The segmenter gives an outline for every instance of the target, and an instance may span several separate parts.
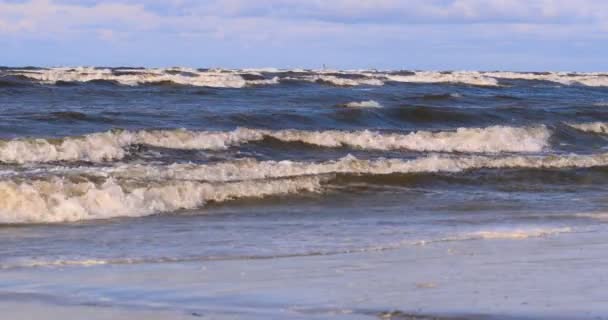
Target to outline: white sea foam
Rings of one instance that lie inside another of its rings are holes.
[[[19,139],[4,141],[0,141],[0,162],[18,163],[35,162],[66,161],[84,160],[96,162],[123,158],[125,154],[123,147],[133,143],[133,135],[114,132],[108,132],[91,134],[81,137],[71,137],[60,139]]]
[[[532,80],[553,82],[565,85],[577,85],[592,86],[596,87],[601,86],[608,86],[608,75],[599,73],[573,73],[559,72],[537,73],[511,72],[484,72],[483,75],[500,79]]]
[[[121,159],[126,155],[125,147],[135,144],[143,144],[160,147],[179,149],[208,149],[212,150],[223,149],[235,144],[264,139],[263,133],[252,130],[243,129],[227,132],[210,132],[204,131],[198,132],[178,129],[176,130],[163,130],[135,131],[117,130],[100,133],[94,133],[77,137],[69,137],[53,139],[17,139],[5,141],[0,141],[0,162],[11,163],[45,162],[62,161],[86,161],[97,162]]]
[[[220,70],[198,71],[194,69],[177,68],[169,69],[125,69],[123,74],[114,72],[110,69],[102,69],[86,67],[80,67],[76,68],[59,68],[45,69],[23,72],[12,72],[16,75],[19,75],[45,83],[53,84],[59,82],[84,82],[100,80],[113,81],[125,85],[131,86],[149,83],[154,83],[169,82],[177,84],[196,86],[238,88],[244,87],[248,85],[259,85],[276,84],[279,80],[278,78],[254,80],[244,80],[237,72],[228,72]]]
[[[555,236],[561,234],[575,232],[572,228],[568,227],[554,228],[542,228],[521,228],[509,229],[505,228],[488,230],[483,230],[471,232],[435,239],[431,239],[415,241],[413,244],[418,245],[427,245],[435,243],[463,241],[482,240],[522,240],[532,238],[541,238]]]
[[[137,257],[133,258],[127,257],[123,258],[61,258],[39,259],[33,258],[11,259],[10,261],[0,264],[0,270],[5,269],[25,268],[64,267],[91,267],[103,265],[123,265],[147,263],[164,263],[189,262],[199,260],[219,260],[215,257],[159,257],[155,258],[143,257]]]
[[[567,125],[575,129],[585,132],[608,134],[608,123],[602,122],[589,122],[585,123],[567,123]]]
[[[435,132],[423,131],[407,133],[384,133],[372,131],[336,131],[268,130],[240,128],[233,131],[225,132],[174,130],[129,131],[119,130],[91,134],[80,137],[69,137],[58,139],[20,139],[0,141],[0,162],[11,163],[66,161],[75,161],[79,160],[96,162],[120,159],[125,156],[124,147],[135,144],[144,144],[159,147],[178,149],[206,149],[217,150],[270,137],[286,142],[300,142],[323,147],[349,147],[362,149],[385,150],[403,149],[417,151],[466,152],[484,152],[488,153],[509,152],[538,152],[547,147],[551,132],[544,126],[522,128],[502,126],[492,126],[484,128],[460,128],[454,131]]]
[[[10,264],[6,264],[0,267],[0,269],[23,268],[51,267],[81,266],[86,267],[96,266],[101,265],[112,264],[112,260],[94,259],[86,259],[78,260],[74,259],[70,260],[67,259],[63,260],[59,259],[55,260],[32,260],[26,261],[19,261],[15,263]]]
[[[502,239],[513,240],[544,237],[551,236],[559,234],[572,232],[572,228],[567,227],[561,228],[535,228],[513,229],[505,229],[487,230],[468,233],[458,238],[475,240],[480,239]]]
[[[454,131],[446,131],[438,132],[424,131],[412,132],[408,134],[394,133],[382,133],[368,130],[351,132],[341,131],[310,131],[286,130],[266,133],[266,135],[279,140],[289,142],[300,142],[325,147],[338,147],[345,146],[362,149],[387,150],[396,150],[401,149],[417,151],[458,152],[486,152],[490,153],[505,152],[539,152],[548,146],[551,132],[544,126],[522,128],[502,126],[493,126],[484,128],[460,128]]]
[[[387,81],[409,83],[457,83],[484,86],[498,86],[497,80],[492,77],[486,76],[476,71],[458,71],[450,72],[420,71],[407,75],[401,75],[388,72],[381,72],[369,70],[352,70],[348,71],[328,70],[314,70],[312,75],[308,74],[293,76],[284,79],[317,82],[326,82],[334,85],[341,86],[374,85],[382,85]],[[339,78],[335,75],[344,75]]]
[[[222,201],[243,197],[261,197],[269,195],[296,193],[302,191],[319,191],[327,177],[337,174],[359,174],[379,175],[409,173],[458,172],[483,168],[562,168],[608,166],[608,154],[592,155],[536,156],[460,156],[432,155],[411,160],[393,159],[364,160],[349,156],[334,161],[318,162],[240,160],[213,164],[176,164],[168,165],[116,164],[110,167],[73,170],[74,174],[60,173],[61,178],[54,174],[60,171],[50,171],[50,176],[41,173],[37,179],[14,177],[0,182],[0,223],[31,222],[55,222],[130,216],[142,216],[151,214],[199,207],[210,201]],[[494,235],[480,233],[479,237],[489,238]]]
[[[372,100],[369,100],[365,101],[351,102],[344,104],[345,107],[350,108],[382,108],[383,106],[379,103],[376,101]]]
[[[497,86],[498,84],[497,80],[491,77],[485,76],[475,71],[457,71],[446,73],[427,71],[421,71],[411,75],[399,75],[387,74],[386,77],[389,81],[415,83],[458,83],[481,86]]]
[[[485,168],[493,169],[508,168],[552,169],[557,168],[587,168],[601,166],[608,166],[608,153],[588,155],[568,155],[526,156],[522,155],[500,156],[483,156],[479,155],[461,156],[435,154],[410,160],[381,158],[373,160],[359,159],[351,155],[335,160],[322,162],[274,161],[260,161],[253,159],[244,159],[208,164],[179,163],[168,165],[118,163],[105,166],[85,166],[73,167],[55,166],[35,167],[28,170],[11,171],[9,169],[2,179],[14,179],[20,177],[69,176],[98,176],[102,178],[131,179],[142,181],[188,180],[210,182],[230,182],[286,178],[332,174],[368,174],[375,175],[409,173],[457,172]]]
[[[218,69],[200,70],[189,68],[112,69],[85,67],[65,68],[58,68],[26,70],[12,69],[7,73],[14,75],[20,75],[44,83],[54,84],[61,81],[68,82],[84,82],[98,80],[112,81],[125,85],[137,85],[150,83],[169,82],[186,85],[197,86],[239,88],[250,85],[267,85],[278,84],[282,80],[294,80],[326,83],[337,86],[358,86],[362,85],[381,86],[387,81],[411,83],[456,83],[483,86],[497,86],[500,79],[532,80],[549,81],[566,85],[603,86],[608,86],[608,75],[601,73],[578,73],[556,72],[541,73],[507,72],[453,71],[452,72],[418,71],[408,75],[393,74],[389,71],[361,70],[303,70],[299,69],[281,70],[272,68],[256,69],[238,69],[232,70]],[[251,80],[245,80],[242,74],[253,74],[261,76],[268,74],[272,75],[278,72],[290,72],[290,76]]]
[[[537,73],[515,72],[495,72],[461,71],[442,72],[432,71],[419,71],[406,75],[395,74],[388,71],[382,72],[367,70],[337,71],[333,70],[328,72],[317,70],[314,75],[301,76],[300,79],[307,79],[310,81],[323,81],[345,86],[365,84],[373,84],[370,82],[375,82],[379,85],[386,81],[410,83],[453,83],[466,84],[480,86],[499,86],[499,79],[524,80],[548,81],[567,85],[600,86],[608,86],[608,75],[604,73],[579,73],[557,72]],[[348,75],[356,75],[363,77],[360,79],[346,79]],[[342,74],[345,76],[337,78],[334,74]]]
[[[406,75],[395,74],[387,71],[381,72],[366,70],[339,71],[335,70],[326,71],[315,70],[313,75],[303,75],[292,79],[327,82],[340,86],[352,86],[364,84],[369,85],[381,85],[386,81],[410,83],[454,83],[481,86],[499,86],[499,79],[524,80],[549,81],[566,85],[601,86],[608,86],[608,75],[603,73],[577,73],[557,72],[537,73],[515,72],[495,72],[461,71],[442,72],[432,71],[419,71]],[[353,79],[350,76],[356,75],[362,77]],[[336,77],[336,74],[345,76],[342,77]]]
[[[497,86],[500,79],[524,80],[549,81],[565,85],[602,86],[608,86],[608,75],[601,73],[577,73],[557,72],[537,73],[515,72],[489,72],[467,71],[440,72],[426,71],[420,71],[410,75],[404,75],[386,74],[385,76],[388,80],[398,82],[427,83],[459,83],[482,86]]]
[[[311,192],[319,189],[321,180],[317,177],[303,177],[291,179],[264,181],[248,181],[218,184],[184,181],[166,181],[140,186],[133,186],[114,179],[107,179],[101,184],[86,180],[81,182],[76,182],[60,178],[54,177],[49,179],[23,182],[9,180],[0,182],[0,223],[19,223],[60,222],[119,217],[136,217],[165,212],[171,212],[181,209],[191,209],[199,207],[210,201],[218,202],[245,197],[260,197],[301,192]]]
[[[374,175],[446,172],[457,172],[485,168],[493,169],[506,168],[584,168],[608,165],[608,154],[591,155],[535,156],[511,156],[501,157],[479,156],[456,156],[432,155],[411,160],[391,159],[363,160],[349,155],[338,160],[322,162],[273,161],[260,161],[249,159],[202,165],[189,164],[156,165],[124,164],[116,166],[104,173],[110,177],[133,179],[145,179],[162,181],[167,180],[186,180],[222,182],[271,179],[334,174],[367,174]]]
[[[336,86],[348,87],[365,85],[372,86],[381,86],[385,84],[382,80],[375,78],[354,78],[339,77],[332,75],[301,75],[303,76],[291,77],[287,77],[283,79],[288,80],[292,80],[314,82],[327,83]]]

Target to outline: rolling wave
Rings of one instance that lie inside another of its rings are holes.
[[[284,78],[284,80],[291,81],[303,81],[342,87],[359,86],[363,85],[374,86],[380,86],[384,85],[384,81],[380,79],[374,78],[356,78],[354,79],[346,77],[342,77],[331,75],[305,75],[307,76],[290,77]]]
[[[139,186],[113,179],[106,179],[102,182],[81,177],[78,182],[58,177],[53,177],[49,179],[28,181],[9,180],[0,182],[0,223],[42,223],[63,222],[120,217],[139,217],[158,213],[197,208],[208,202],[220,202],[241,198],[259,198],[267,196],[291,194],[304,191],[312,192],[320,188],[321,177],[305,177],[268,181],[247,181],[219,184],[215,184],[199,182],[167,181]]]
[[[579,73],[557,72],[538,73],[516,72],[485,72],[483,76],[493,77],[499,79],[524,80],[533,81],[545,81],[557,83],[565,85],[578,85],[595,87],[608,86],[608,74],[602,73]]]
[[[511,168],[528,169],[592,168],[608,165],[608,153],[594,155],[504,156],[463,156],[431,155],[410,160],[396,159],[383,159],[371,160],[359,159],[351,155],[335,160],[323,162],[273,161],[261,161],[249,159],[211,164],[173,164],[164,166],[160,165],[123,164],[112,168],[104,173],[108,176],[118,178],[158,180],[187,180],[217,182],[224,182],[271,179],[333,174],[370,175],[380,175],[447,172],[460,172],[477,169],[507,169]]]
[[[351,102],[341,105],[347,108],[383,108],[383,106],[378,102],[373,100],[369,100],[367,101],[363,101]]]
[[[387,83],[417,83],[426,84],[441,83],[491,87],[501,86],[500,80],[545,81],[567,85],[575,85],[597,87],[608,86],[608,75],[603,73],[578,73],[556,72],[539,73],[525,72],[437,71],[406,71],[348,70],[312,70],[244,69],[240,70],[177,68],[132,68],[62,67],[63,68],[29,69],[8,68],[2,72],[11,77],[25,78],[47,84],[74,83],[80,82],[105,81],[129,86],[168,83],[181,85],[223,88],[242,88],[247,86],[274,85],[284,82],[302,81],[343,87],[358,86],[381,86]],[[9,79],[1,82],[5,85],[11,85],[18,82]]]
[[[567,125],[571,127],[580,131],[585,132],[603,134],[608,134],[608,123],[604,122],[589,122],[585,123],[567,123]]]
[[[202,207],[208,202],[220,202],[241,198],[259,198],[270,196],[322,191],[323,186],[341,182],[334,179],[334,175],[383,175],[449,172],[453,173],[485,168],[493,169],[520,168],[534,169],[585,168],[608,165],[608,154],[593,155],[533,156],[466,156],[432,155],[410,160],[390,159],[363,160],[350,156],[326,162],[262,161],[250,159],[208,164],[175,164],[169,165],[137,164],[118,164],[108,167],[75,168],[46,170],[41,168],[34,172],[35,176],[7,175],[0,183],[0,223],[62,222],[119,217],[136,217]]]
[[[545,126],[523,127],[492,126],[484,128],[460,128],[454,131],[444,131],[440,132],[424,131],[405,133],[384,133],[366,130],[360,131],[335,131],[269,130],[240,128],[233,131],[222,132],[177,130],[160,130],[138,131],[116,130],[99,133],[94,133],[79,137],[69,137],[54,139],[19,139],[0,141],[0,162],[15,163],[65,161],[86,161],[97,162],[121,159],[127,154],[124,147],[139,144],[175,149],[195,149],[218,150],[245,143],[271,138],[286,142],[296,142],[329,148],[347,147],[368,150],[401,150],[447,152],[495,153],[502,152],[538,152],[548,147],[551,133]]]
[[[389,81],[405,83],[446,83],[465,84],[479,86],[498,86],[498,81],[494,78],[486,76],[477,72],[452,72],[448,73],[438,72],[417,72],[412,75],[386,75]]]
[[[236,73],[218,70],[210,70],[202,72],[195,70],[182,68],[176,69],[129,69],[121,70],[105,69],[86,67],[79,67],[77,68],[61,68],[45,69],[24,72],[19,70],[12,71],[13,74],[21,76],[47,84],[100,81],[114,82],[119,84],[131,86],[147,84],[171,83],[185,85],[224,88],[240,88],[251,85],[265,85],[278,83],[278,78],[247,80],[242,76]]]

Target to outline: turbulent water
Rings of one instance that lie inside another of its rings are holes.
[[[350,252],[373,252],[432,243],[498,240],[525,241],[600,230],[606,219],[608,176],[608,73],[429,71],[242,69],[238,70],[177,68],[157,69],[88,67],[50,68],[0,68],[0,225],[0,238],[5,251],[0,260],[0,269],[107,264],[131,264],[343,254]],[[144,242],[131,240],[134,233],[150,237]]]

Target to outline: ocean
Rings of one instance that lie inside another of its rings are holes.
[[[366,70],[135,68],[121,67],[1,68],[0,78],[0,310],[7,319],[529,319],[608,319],[608,200],[608,73]]]

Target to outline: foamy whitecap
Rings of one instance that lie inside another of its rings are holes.
[[[367,85],[370,86],[380,86],[385,85],[383,81],[377,78],[352,78],[340,77],[332,75],[305,75],[307,76],[287,77],[283,79],[287,80],[304,81],[310,82],[323,83],[329,84],[335,86],[347,87]]]
[[[77,68],[60,68],[42,69],[33,71],[29,70],[25,72],[13,71],[12,74],[22,76],[45,83],[52,84],[59,82],[69,82],[110,81],[126,85],[133,86],[143,84],[168,82],[183,85],[228,88],[240,88],[250,85],[262,85],[277,84],[280,80],[276,77],[269,79],[246,80],[236,72],[229,72],[218,70],[199,71],[194,69],[179,68],[163,69],[129,69],[119,70],[103,69],[87,67],[79,67]]]
[[[197,149],[218,150],[241,144],[260,140],[269,137],[286,142],[300,142],[327,148],[346,147],[375,150],[396,150],[400,149],[418,151],[490,153],[507,152],[539,152],[548,146],[551,133],[545,126],[519,128],[503,126],[493,126],[484,128],[460,128],[454,131],[433,132],[429,131],[422,131],[407,133],[385,133],[365,130],[361,131],[336,131],[270,130],[239,128],[233,131],[224,132],[177,130],[164,130],[134,131],[118,130],[91,134],[80,137],[69,137],[58,139],[20,139],[0,141],[0,162],[13,163],[66,161],[87,161],[96,162],[120,159],[125,156],[125,147],[135,144],[142,144],[159,147],[177,149]]]
[[[608,77],[606,74],[596,73],[578,73],[556,72],[537,73],[515,72],[484,72],[483,75],[500,79],[527,80],[540,81],[546,81],[558,83],[565,85],[578,85],[598,87],[601,86],[608,86]]]
[[[608,123],[602,122],[588,122],[586,123],[567,123],[567,125],[575,129],[585,132],[595,133],[608,134]]]
[[[383,133],[369,130],[351,132],[343,131],[311,131],[285,130],[266,133],[267,136],[286,142],[300,142],[325,147],[340,147],[345,146],[362,149],[383,150],[397,150],[401,149],[415,151],[496,153],[501,152],[539,152],[548,146],[551,133],[545,126],[518,128],[519,127],[496,126],[482,128],[459,128],[454,131],[433,132],[429,131],[419,131],[406,134],[398,133]]]
[[[509,156],[486,156],[476,155],[464,156],[442,155],[435,154],[410,160],[400,159],[359,159],[351,155],[335,160],[320,162],[306,162],[285,160],[281,161],[260,161],[253,159],[243,159],[207,164],[178,163],[167,165],[118,163],[102,167],[98,166],[54,166],[36,167],[24,170],[7,170],[2,177],[7,180],[25,176],[30,177],[42,177],[50,175],[73,176],[98,176],[104,178],[112,177],[122,179],[151,180],[187,180],[211,182],[230,182],[250,180],[258,180],[332,174],[367,174],[376,175],[410,173],[457,172],[485,168],[493,169],[508,168],[547,169],[572,168],[586,168],[602,166],[608,166],[608,154],[585,155]]]
[[[579,73],[557,72],[536,73],[503,71],[499,72],[457,71],[442,72],[434,71],[419,71],[408,74],[397,74],[390,71],[362,70],[303,70],[299,69],[281,70],[273,68],[228,70],[224,69],[209,69],[203,70],[179,67],[173,68],[154,68],[142,69],[128,68],[114,69],[86,67],[62,68],[57,68],[26,70],[10,69],[7,73],[11,75],[23,76],[43,83],[54,84],[58,82],[83,82],[103,80],[132,86],[136,85],[167,82],[184,85],[213,87],[240,88],[250,85],[270,85],[277,84],[284,80],[292,80],[322,83],[337,86],[381,86],[387,82],[418,83],[447,83],[464,84],[480,86],[497,86],[500,79],[547,81],[568,85],[599,86],[608,86],[608,75],[603,73]],[[255,75],[260,77],[251,79],[245,75]],[[279,73],[286,73],[288,76],[273,76]]]
[[[62,161],[76,161],[80,160],[96,162],[123,158],[125,155],[124,147],[135,142],[135,137],[130,132],[121,132],[110,131],[101,133],[95,133],[80,137],[70,137],[59,139],[17,139],[5,141],[0,141],[0,162],[11,163],[41,162]]]
[[[393,159],[380,159],[372,160],[358,159],[350,155],[338,160],[322,162],[272,161],[260,161],[249,159],[209,164],[140,165],[123,164],[112,168],[103,174],[119,178],[159,180],[191,180],[221,182],[273,179],[332,174],[362,174],[377,175],[446,172],[457,172],[485,168],[493,169],[506,168],[527,168],[531,169],[546,168],[584,168],[608,165],[608,154],[589,155],[539,156],[511,156],[501,157],[479,156],[456,156],[432,155],[411,160]]]
[[[368,101],[350,102],[345,104],[342,106],[349,108],[380,108],[384,107],[378,102],[373,100],[366,100]]]
[[[122,159],[126,154],[125,147],[136,144],[143,144],[152,146],[179,149],[204,149],[213,150],[224,149],[232,145],[264,139],[263,133],[255,130],[242,129],[226,132],[189,131],[180,129],[174,130],[147,130],[138,131],[116,130],[100,133],[94,133],[82,136],[51,139],[19,139],[0,141],[0,162],[11,163],[45,162],[64,161],[83,161],[98,162]]]
[[[16,176],[0,182],[0,223],[31,222],[55,222],[118,217],[132,217],[199,207],[210,201],[221,201],[244,197],[260,197],[278,194],[289,194],[304,191],[319,191],[327,177],[335,174],[378,175],[413,173],[458,172],[482,168],[558,168],[608,166],[608,154],[593,155],[545,156],[509,156],[505,157],[433,155],[412,160],[390,159],[364,160],[349,156],[333,161],[317,162],[238,160],[213,164],[183,164],[161,165],[121,164],[104,168],[79,168],[70,173],[53,170],[39,173],[39,178],[26,180]],[[489,238],[492,234],[479,234],[478,237]],[[56,174],[66,177],[60,179]]]
[[[399,75],[387,74],[386,77],[389,81],[411,83],[457,83],[481,86],[498,86],[498,81],[491,77],[486,76],[478,72],[472,71],[469,72],[465,71],[456,71],[447,73],[427,71],[420,71],[410,75]]]
[[[307,191],[311,192],[319,189],[321,180],[317,177],[303,177],[291,179],[264,181],[248,181],[218,184],[188,181],[166,181],[139,186],[135,186],[112,179],[107,179],[102,183],[88,181],[76,182],[61,178],[54,177],[49,179],[23,182],[9,180],[0,182],[0,223],[25,223],[60,222],[121,217],[136,217],[165,212],[171,212],[182,209],[191,209],[199,207],[210,201],[218,202],[245,197],[261,197],[294,193]]]
[[[504,230],[506,229],[488,230],[480,231],[468,233],[462,236],[456,238],[461,238],[474,240],[479,239],[502,239],[513,240],[544,237],[560,234],[572,232],[572,228],[566,227],[562,228],[530,228],[520,229]]]

